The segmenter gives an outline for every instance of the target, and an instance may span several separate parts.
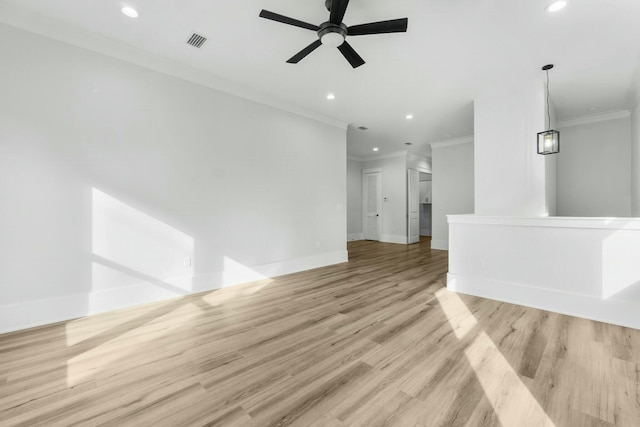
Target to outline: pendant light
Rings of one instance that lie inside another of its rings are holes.
[[[559,131],[550,129],[551,124],[550,115],[550,110],[549,101],[550,97],[549,92],[549,70],[553,68],[554,64],[549,64],[542,67],[542,70],[546,72],[546,76],[547,80],[546,84],[547,92],[547,105],[548,127],[546,131],[537,134],[537,152],[542,155],[555,154],[559,153],[560,149],[560,135]]]

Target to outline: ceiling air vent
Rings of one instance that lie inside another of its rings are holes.
[[[362,130],[360,131],[364,131],[368,130],[368,128],[364,126],[360,126],[356,129]]]
[[[201,48],[204,43],[206,42],[207,38],[203,36],[196,33],[193,33],[193,34],[187,42],[187,44],[191,45],[197,48]]]

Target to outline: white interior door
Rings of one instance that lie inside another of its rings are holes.
[[[415,169],[408,169],[407,195],[408,207],[407,205],[408,221],[408,243],[410,244],[419,242],[420,237],[419,210],[419,198],[420,194],[419,183],[419,172]]]
[[[380,241],[381,211],[381,172],[373,172],[363,174],[363,188],[364,236],[364,240]]]

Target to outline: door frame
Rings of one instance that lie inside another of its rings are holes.
[[[413,168],[407,168],[406,192],[407,196],[406,202],[406,231],[407,245],[410,240],[410,233],[409,202],[409,169],[413,169],[418,171],[418,175],[421,173],[426,173],[431,175],[433,181],[433,174],[431,168],[419,167],[415,167]],[[420,224],[421,206],[419,201],[418,222],[418,233],[420,238]]]
[[[378,194],[377,193],[379,210],[377,223],[378,233],[378,241],[381,241],[382,235],[382,220],[383,216],[382,201],[382,191],[383,173],[382,168],[368,168],[366,169],[362,169],[362,223],[363,239],[366,239],[367,205],[366,182],[366,175],[368,174],[377,173],[379,177]]]
[[[420,170],[417,168],[407,168],[406,179],[406,234],[407,244],[419,243],[420,239],[420,212],[419,189],[419,182]],[[417,210],[418,232],[418,240],[415,242],[411,242],[411,211],[410,207],[412,199],[411,191],[410,190],[411,186],[410,185],[411,171],[415,171],[417,175],[418,184],[413,193],[417,192],[418,206]]]

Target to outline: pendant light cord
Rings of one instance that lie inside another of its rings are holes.
[[[547,131],[551,130],[550,129],[551,122],[550,115],[550,105],[549,100],[550,96],[549,89],[549,72],[550,71],[546,70],[547,84],[547,105],[548,123],[548,127]]]

